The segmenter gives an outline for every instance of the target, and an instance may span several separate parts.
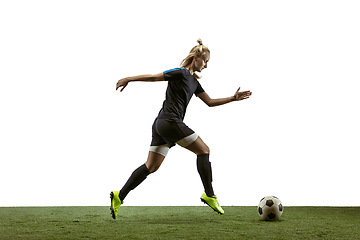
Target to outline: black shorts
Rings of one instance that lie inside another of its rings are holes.
[[[175,146],[175,143],[182,139],[195,133],[195,132],[186,125],[184,124],[182,120],[174,118],[166,119],[160,119],[156,118],[153,124],[152,129],[152,137],[151,146],[158,146],[166,144],[171,148],[171,147]]]

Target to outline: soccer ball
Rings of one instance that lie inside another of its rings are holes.
[[[262,220],[270,221],[277,220],[279,219],[283,212],[283,207],[281,202],[277,197],[273,196],[266,196],[260,200],[260,202],[258,206],[258,212]]]

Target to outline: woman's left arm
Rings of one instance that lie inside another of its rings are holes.
[[[249,98],[252,94],[251,90],[240,92],[240,86],[233,96],[225,98],[213,99],[205,92],[203,92],[199,94],[198,95],[199,98],[210,107],[212,107],[222,105],[229,103],[233,101],[238,101],[243,100]]]

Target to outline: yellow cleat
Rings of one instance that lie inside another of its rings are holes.
[[[220,214],[224,214],[224,211],[219,204],[217,200],[217,197],[215,196],[209,197],[205,194],[207,193],[203,193],[200,199],[201,199],[202,203],[203,202],[212,208],[212,209]]]
[[[119,191],[112,191],[110,194],[111,201],[111,205],[110,207],[112,218],[115,219],[117,218],[117,215],[120,207],[122,203],[120,199],[119,198]]]

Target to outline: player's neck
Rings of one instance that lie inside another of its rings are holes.
[[[196,72],[193,70],[192,64],[189,65],[184,67],[190,72],[191,76],[192,75]]]

